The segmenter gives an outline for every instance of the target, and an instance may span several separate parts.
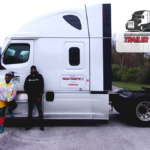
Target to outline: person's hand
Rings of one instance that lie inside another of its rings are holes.
[[[0,100],[4,102],[5,100],[5,98],[3,98]]]
[[[41,102],[41,98],[38,98],[37,102],[40,103]]]

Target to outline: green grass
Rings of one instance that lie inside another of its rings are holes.
[[[142,87],[150,87],[150,84],[146,84],[131,82],[118,82],[114,81],[113,80],[112,85],[115,86],[128,90],[142,90]]]

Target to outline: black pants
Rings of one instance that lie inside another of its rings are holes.
[[[39,102],[37,102],[38,98],[37,96],[29,95],[28,96],[28,123],[27,121],[28,125],[26,126],[32,126],[32,113],[34,105],[35,104],[38,110],[39,116],[39,122],[40,126],[43,126],[43,118],[42,103],[42,99],[41,102],[37,103]]]
[[[7,105],[8,107],[8,112],[11,113],[17,106],[17,102],[16,104],[15,100],[10,101]]]

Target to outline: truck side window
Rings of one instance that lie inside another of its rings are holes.
[[[3,63],[6,64],[16,64],[23,63],[27,62],[29,58],[30,46],[29,44],[10,44],[6,51],[5,51],[3,59]]]
[[[73,47],[69,49],[69,64],[72,66],[78,66],[80,63],[80,52],[79,48],[75,47]]]
[[[63,16],[64,20],[72,26],[79,30],[83,29],[82,28],[81,23],[78,17],[74,15],[67,15]]]

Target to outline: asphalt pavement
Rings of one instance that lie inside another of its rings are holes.
[[[34,119],[34,123],[32,129],[28,131],[23,130],[25,129],[26,119],[7,118],[5,121],[5,129],[4,133],[0,134],[0,150],[150,150],[150,137],[149,135],[150,131],[150,127],[137,127],[130,124],[124,117],[119,114],[115,110],[112,112],[110,111],[109,119],[108,124],[103,124],[96,122],[79,120],[71,121],[73,120],[67,121],[59,120],[45,120],[44,123],[45,127],[45,131],[41,131],[37,125],[39,120]]]
[[[107,150],[105,149],[112,150],[150,150],[150,137],[149,135],[150,131],[150,127],[136,127],[127,122],[125,118],[120,115],[114,110],[112,113],[110,110],[110,116],[108,124],[102,124],[96,123],[89,121],[62,121],[64,120],[58,121],[54,120],[50,121],[45,121],[45,131],[40,131],[39,127],[37,126],[38,122],[37,120],[34,120],[35,125],[33,126],[31,130],[27,131],[24,130],[26,121],[25,119],[6,119],[5,129],[4,133],[0,134],[0,150],[58,150]]]

